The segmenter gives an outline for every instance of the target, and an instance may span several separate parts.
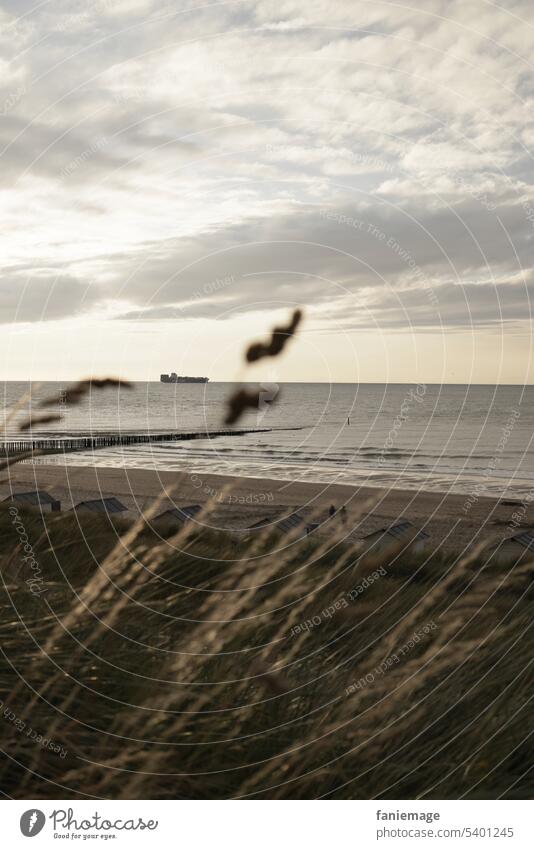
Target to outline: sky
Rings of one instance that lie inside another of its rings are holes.
[[[97,373],[149,381],[170,370],[222,380],[501,383],[533,383],[531,295],[534,291],[534,204],[532,150],[534,143],[534,31],[529,0],[508,0],[504,6],[482,0],[427,0],[413,5],[375,0],[253,0],[226,2],[120,0],[32,2],[9,0],[0,4],[0,213],[2,240],[0,295],[0,378],[10,380],[68,380]],[[242,350],[289,317],[296,305],[305,310],[302,328],[281,359],[245,368]]]

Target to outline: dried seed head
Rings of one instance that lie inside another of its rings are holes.
[[[272,356],[270,357],[278,356],[283,350],[287,342],[295,333],[302,319],[302,310],[296,309],[293,314],[289,324],[285,326],[275,327],[272,332],[270,341],[266,344],[262,343],[254,343],[247,348],[246,357],[247,363],[255,362],[265,357]]]

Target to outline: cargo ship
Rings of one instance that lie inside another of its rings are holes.
[[[200,377],[180,376],[173,372],[169,374],[160,374],[160,382],[177,384],[175,383],[201,383],[205,384],[209,381],[209,377]]]

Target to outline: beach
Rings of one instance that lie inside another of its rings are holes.
[[[459,553],[479,544],[500,540],[517,532],[514,516],[523,530],[534,522],[534,509],[531,503],[517,499],[501,499],[479,495],[395,488],[384,488],[227,476],[211,474],[99,467],[17,464],[10,469],[0,488],[0,498],[7,498],[10,493],[41,489],[60,500],[63,512],[81,501],[115,495],[129,509],[123,516],[133,518],[150,509],[159,498],[158,513],[171,507],[211,503],[209,526],[223,530],[244,529],[262,519],[286,515],[297,510],[308,520],[320,523],[318,534],[329,534],[329,510],[332,505],[338,510],[345,505],[346,515],[343,526],[350,539],[358,539],[403,517],[430,534],[432,551]]]

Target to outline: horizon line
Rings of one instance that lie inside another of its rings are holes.
[[[400,386],[418,384],[429,386],[504,386],[531,387],[534,383],[522,382],[507,383],[503,382],[467,382],[463,381],[457,382],[439,382],[417,379],[402,381],[340,381],[284,380],[269,381],[260,379],[253,380],[223,379],[216,380],[209,379],[208,383],[171,383],[167,384],[159,380],[151,379],[119,377],[118,379],[126,383],[144,384],[153,383],[158,385],[183,386],[197,385],[206,386],[210,384],[222,384],[226,385],[272,383],[287,385],[331,385],[358,386],[366,385],[373,386]],[[62,378],[2,379],[0,383],[75,383],[81,378]],[[94,380],[101,375],[93,375]]]

